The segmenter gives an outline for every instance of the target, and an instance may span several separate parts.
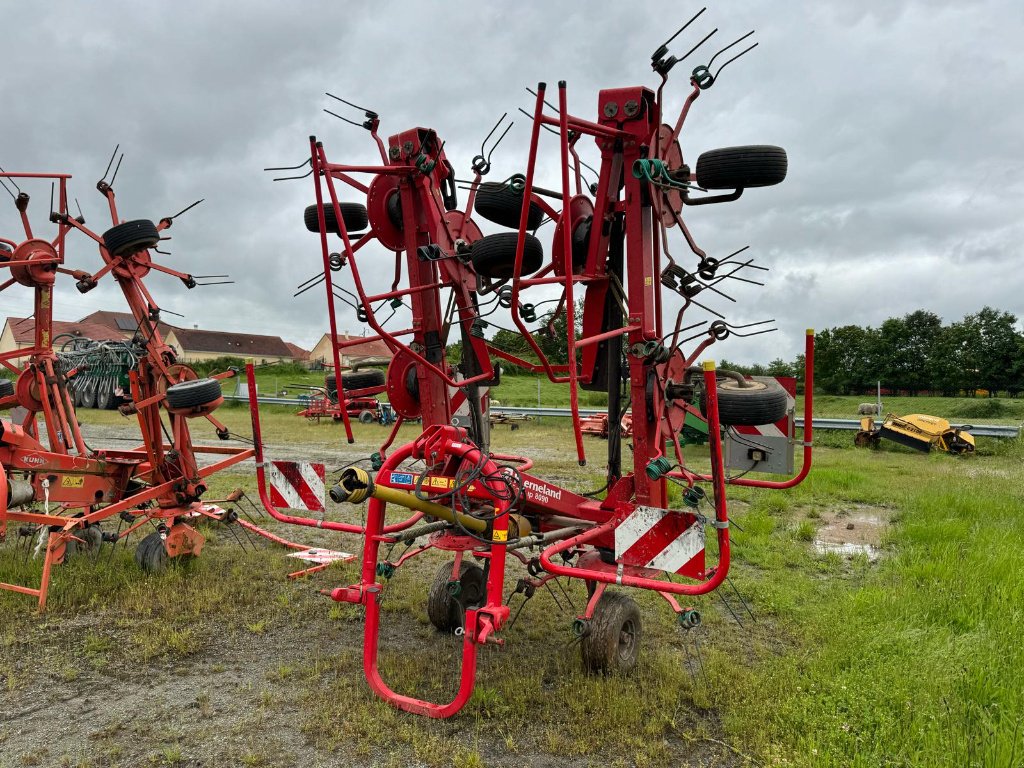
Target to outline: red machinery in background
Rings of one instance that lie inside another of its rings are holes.
[[[728,477],[723,461],[722,429],[776,422],[787,414],[786,394],[774,381],[750,380],[697,361],[715,341],[751,333],[720,319],[683,326],[684,314],[697,307],[718,315],[697,300],[722,290],[721,283],[754,266],[751,259],[710,257],[696,245],[682,217],[684,208],[737,200],[746,188],[775,185],[786,177],[786,152],[773,146],[732,147],[703,153],[693,167],[685,162],[679,140],[690,107],[735,56],[711,74],[711,65],[737,41],[691,72],[691,89],[673,124],[664,121],[663,87],[676,60],[663,44],[651,58],[661,84],[601,90],[594,121],[568,114],[564,81],[551,105],[543,82],[536,88],[526,172],[500,182],[483,182],[491,157],[481,146],[464,207],[458,207],[456,174],[434,129],[416,127],[379,139],[377,114],[366,110],[364,124],[380,150],[380,165],[332,163],[322,142],[309,140],[316,201],[306,212],[306,226],[319,232],[335,359],[348,342],[337,336],[335,272],[348,272],[356,311],[374,333],[357,341],[382,340],[395,355],[387,374],[387,395],[400,418],[371,462],[375,474],[350,466],[330,492],[334,502],[369,503],[365,526],[293,516],[272,507],[258,468],[264,505],[279,520],[363,535],[362,571],[358,583],[333,590],[332,598],[365,607],[364,670],[372,690],[399,708],[433,717],[450,717],[472,694],[479,645],[505,642],[499,635],[511,615],[504,589],[507,558],[519,560],[528,570],[515,591],[526,596],[558,576],[585,581],[590,599],[575,623],[585,666],[594,671],[626,671],[636,663],[642,625],[636,602],[610,585],[652,590],[665,599],[685,629],[699,624],[699,614],[681,599],[708,593],[723,583],[731,566],[726,484],[785,489],[803,480],[810,468],[811,420],[806,421],[803,468],[788,481]],[[631,455],[624,460],[621,433],[609,431],[605,486],[584,495],[531,474],[532,459],[492,452],[480,391],[500,384],[498,359],[568,385],[577,462],[586,464],[578,408],[580,388],[608,394],[608,423],[619,424],[628,407],[632,414]],[[429,549],[452,552],[430,588],[426,614],[438,629],[463,634],[462,673],[452,701],[440,705],[396,692],[381,679],[378,666],[380,600],[387,581],[405,561]],[[691,403],[699,403],[708,425],[710,470],[688,467],[678,436]],[[552,317],[534,329],[538,304],[553,294],[567,329],[563,361],[551,360],[536,337],[553,329]],[[531,351],[527,356],[497,346],[484,333],[502,309]],[[555,133],[557,189],[544,189],[536,181],[543,131]],[[363,255],[373,244],[394,252],[394,283],[383,293],[368,290],[368,275],[380,265],[380,254]],[[595,142],[601,160],[596,184],[583,184],[582,140]],[[422,434],[410,443],[391,448],[403,420],[422,418]],[[675,228],[698,260],[686,268],[668,250]],[[813,333],[806,335],[805,416],[811,412]],[[682,303],[673,323],[663,323],[670,292]],[[717,539],[717,563],[704,560],[707,530]],[[394,329],[385,321],[406,305],[412,320]],[[420,542],[396,561],[380,549]],[[472,212],[505,229],[485,236]],[[461,340],[461,361],[448,363],[445,348]],[[469,421],[454,420],[456,398],[468,404]],[[582,334],[577,337],[575,312],[582,293]],[[251,395],[256,444],[260,445],[258,411]],[[750,452],[754,471],[770,449]],[[396,507],[407,517],[388,523],[386,514]],[[537,233],[548,220],[555,225],[543,242]],[[341,198],[340,182],[361,202]],[[334,235],[341,239],[337,253],[328,244]]]
[[[339,394],[336,374],[325,375],[325,387],[300,386],[310,391],[310,395],[306,407],[296,414],[318,423],[321,418],[329,418],[338,423],[345,418],[342,411],[350,418],[356,418],[362,423],[393,423],[390,406],[383,407],[377,396],[385,391],[385,377],[381,371],[375,369],[366,371],[348,373],[343,375],[344,387]]]
[[[52,567],[76,551],[95,549],[103,541],[116,542],[152,522],[157,530],[141,539],[134,557],[145,570],[159,570],[171,558],[199,555],[204,540],[194,526],[198,517],[217,514],[201,502],[209,475],[254,456],[251,448],[193,445],[188,422],[194,418],[207,418],[224,440],[230,433],[211,413],[223,402],[220,379],[235,375],[234,371],[199,379],[192,369],[177,362],[175,350],[164,343],[158,328],[161,309],[145,287],[144,279],[153,269],[178,277],[190,288],[199,284],[194,277],[154,263],[150,254],[176,217],[120,222],[111,184],[101,180],[96,186],[107,202],[113,226],[100,236],[85,227],[85,219],[68,214],[66,174],[0,173],[19,190],[14,200],[24,229],[24,240],[0,238],[0,267],[11,270],[0,291],[19,284],[34,291],[35,344],[0,355],[0,363],[17,376],[15,383],[0,378],[0,409],[24,408],[24,417],[0,420],[0,539],[8,534],[8,523],[20,523],[17,534],[38,538],[37,554],[45,552],[39,587],[0,583],[0,588],[36,596],[40,610],[45,609]],[[137,415],[143,444],[130,450],[89,448],[83,439],[68,384],[80,371],[63,370],[52,347],[53,285],[60,274],[72,276],[83,293],[96,287],[97,281],[109,273],[119,285],[133,315],[145,352],[130,376],[133,402],[122,406],[122,413]],[[29,196],[17,187],[17,179],[50,179],[59,189],[56,208],[51,204],[50,221],[58,226],[54,239],[41,238],[33,230],[28,214]],[[104,266],[95,272],[64,267],[67,235],[74,228],[96,241]],[[118,516],[129,525],[116,533],[100,531],[100,522]],[[196,455],[204,453],[219,457],[212,463],[201,467]]]

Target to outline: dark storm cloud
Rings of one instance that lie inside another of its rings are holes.
[[[311,345],[327,325],[321,290],[292,300],[293,287],[316,271],[319,244],[301,224],[301,210],[313,200],[310,180],[273,184],[261,168],[303,161],[310,133],[322,137],[332,160],[374,162],[375,150],[365,134],[321,113],[328,90],[381,112],[383,134],[416,124],[438,128],[460,176],[495,119],[506,110],[518,123],[495,157],[494,178],[522,170],[529,136],[527,122],[515,109],[532,105],[524,86],[568,80],[571,111],[592,118],[599,87],[656,83],[646,57],[696,6],[642,2],[625,5],[533,2],[512,4],[442,3],[341,4],[213,3],[5,4],[4,110],[0,120],[0,162],[5,168],[67,170],[92,227],[105,229],[102,201],[93,188],[116,142],[127,155],[116,184],[122,216],[159,218],[203,196],[207,200],[172,228],[170,265],[192,273],[232,273],[236,285],[188,292],[173,279],[156,277],[150,283],[163,305],[202,327],[278,334]],[[709,253],[720,256],[748,243],[759,263],[771,267],[764,288],[736,285],[736,301],[713,304],[737,323],[773,318],[781,331],[749,341],[731,340],[714,354],[734,359],[791,358],[801,351],[803,328],[876,323],[924,307],[951,321],[986,304],[1023,315],[1019,269],[1024,165],[1020,137],[1024,67],[1015,39],[1024,21],[1021,3],[774,3],[750,1],[711,8],[696,26],[702,34],[719,25],[722,44],[754,27],[761,46],[733,66],[695,104],[681,142],[688,160],[717,145],[777,143],[789,151],[790,175],[781,187],[748,191],[737,203],[687,210],[692,233]],[[68,283],[58,294],[58,317],[69,318],[121,304],[109,284],[83,297]],[[361,262],[377,288],[390,282],[393,257],[369,250]],[[667,108],[678,109],[687,90],[681,65],[669,82]],[[28,298],[10,289],[0,296],[0,312],[27,312]],[[99,256],[79,237],[68,261],[89,268]],[[36,186],[33,212],[43,227],[48,188]],[[13,207],[0,201],[0,233],[16,226]],[[557,171],[550,159],[538,169],[544,183],[557,184]],[[672,254],[689,264],[682,241],[672,240]],[[355,314],[346,310],[339,326],[356,331]],[[584,146],[584,159],[594,164],[596,151]]]

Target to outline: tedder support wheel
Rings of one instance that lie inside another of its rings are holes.
[[[149,220],[133,220],[115,226],[105,232],[102,237],[106,249],[113,256],[120,256],[127,255],[156,246],[159,242],[160,235],[155,224]]]
[[[702,187],[709,189],[730,189],[760,187],[778,184],[785,179],[787,171],[787,156],[785,150],[780,147],[768,145],[752,145],[716,149],[702,153],[698,158],[696,166],[697,183]]]
[[[514,270],[518,232],[506,232],[483,237],[471,245],[471,256],[473,265],[477,273],[486,277],[505,279],[512,277]],[[540,241],[534,236],[526,233],[521,273],[524,276],[534,273],[540,268],[543,262],[543,248]]]
[[[163,539],[159,532],[154,532],[143,538],[136,548],[135,557],[136,563],[145,571],[152,573],[158,573],[164,570],[169,559]]]
[[[6,379],[0,379],[0,398],[9,397],[15,393],[15,389],[13,381]]]
[[[441,632],[453,632],[464,625],[465,607],[478,605],[483,598],[485,587],[483,570],[477,565],[463,561],[460,567],[460,579],[452,583],[453,563],[447,562],[439,567],[428,593],[427,610],[429,621]]]
[[[476,212],[482,217],[499,225],[518,230],[523,203],[523,191],[512,191],[508,184],[501,182],[485,182],[479,185],[474,207]],[[529,231],[537,229],[543,221],[544,213],[540,206],[531,201],[526,227]]]
[[[359,422],[366,424],[372,423],[376,420],[376,416],[373,411],[367,409],[360,412],[359,417]]]
[[[91,525],[84,528],[72,531],[72,535],[81,540],[69,539],[66,544],[63,562],[66,563],[75,556],[90,553],[95,553],[98,549],[103,541],[102,532],[99,527],[95,525]]]
[[[166,393],[166,399],[169,407],[175,409],[182,409],[203,406],[216,400],[222,396],[220,381],[215,379],[205,378],[186,381],[168,387]]]
[[[622,593],[606,591],[601,597],[581,639],[581,654],[584,668],[591,672],[608,674],[613,673],[629,673],[637,662],[641,637],[641,624],[639,608],[633,599]]]
[[[752,426],[770,424],[782,419],[788,411],[788,396],[782,386],[772,378],[757,377],[745,383],[750,386],[741,387],[736,380],[724,378],[718,379],[717,396],[720,422],[724,425]],[[701,410],[706,415],[706,398],[701,396]]]
[[[342,373],[342,380],[343,390],[349,391],[385,385],[385,375],[383,371],[375,369],[361,372]],[[330,392],[337,392],[337,379],[335,373],[325,376],[326,389]]]
[[[353,233],[364,230],[368,225],[368,216],[366,207],[358,203],[343,203],[339,204],[345,227],[348,232]],[[325,203],[324,208],[325,227],[328,232],[340,235],[340,230],[332,203]],[[319,232],[319,222],[316,204],[305,207],[304,220],[307,229],[312,232]]]

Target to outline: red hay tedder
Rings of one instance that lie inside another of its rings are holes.
[[[254,456],[254,448],[192,445],[189,420],[204,417],[214,424],[221,439],[229,439],[228,430],[211,415],[223,401],[219,379],[236,375],[233,371],[200,379],[191,368],[177,363],[175,350],[165,344],[158,329],[160,308],[143,283],[152,269],[180,278],[189,289],[199,284],[196,277],[156,264],[150,255],[175,219],[119,221],[112,184],[102,180],[96,186],[107,202],[113,226],[100,235],[85,227],[85,218],[68,214],[67,174],[0,172],[0,177],[19,191],[13,195],[24,232],[23,240],[0,237],[0,267],[11,270],[0,291],[19,285],[34,291],[34,345],[0,355],[0,363],[17,376],[15,383],[0,378],[0,409],[24,408],[24,416],[0,419],[0,541],[9,534],[8,524],[20,524],[15,532],[44,555],[39,587],[2,583],[0,588],[38,597],[39,610],[45,609],[52,568],[77,552],[94,551],[105,541],[115,544],[149,523],[156,528],[139,542],[134,558],[144,570],[160,570],[170,558],[198,556],[204,540],[193,524],[201,517],[223,519],[225,510],[201,502],[209,475]],[[137,324],[145,352],[130,376],[132,402],[121,407],[125,415],[137,414],[143,444],[130,450],[89,448],[83,439],[68,383],[81,371],[63,369],[52,346],[54,284],[59,274],[73,277],[80,292],[88,292],[108,273],[119,285]],[[18,187],[18,179],[50,180],[59,192],[48,219],[58,227],[54,239],[41,238],[33,230],[28,214],[29,196]],[[104,265],[96,272],[64,268],[67,235],[75,228],[96,242]],[[117,517],[118,532],[101,531],[100,522]],[[220,458],[201,467],[196,455],[206,453]]]
[[[590,599],[574,624],[586,668],[601,672],[629,670],[636,662],[641,632],[639,607],[616,586],[652,590],[665,599],[685,629],[701,621],[686,599],[714,591],[728,576],[730,560],[727,484],[782,489],[802,482],[811,467],[811,422],[805,422],[802,469],[786,481],[727,476],[722,433],[730,440],[735,426],[770,424],[791,417],[781,443],[742,441],[744,471],[777,471],[775,458],[796,446],[788,397],[774,381],[750,380],[697,361],[713,342],[767,330],[727,324],[723,318],[683,326],[684,313],[699,307],[704,296],[723,292],[723,282],[756,265],[747,258],[709,256],[695,244],[683,219],[685,207],[736,201],[747,188],[775,185],[786,177],[786,153],[775,146],[732,147],[704,152],[693,166],[686,163],[679,142],[688,111],[735,57],[710,70],[739,40],[690,72],[690,90],[674,122],[666,122],[663,89],[676,60],[663,44],[651,58],[659,87],[632,86],[599,91],[594,120],[568,114],[565,82],[559,82],[551,105],[544,82],[536,87],[525,172],[500,182],[484,182],[491,159],[484,147],[473,161],[465,206],[458,206],[455,175],[437,131],[417,126],[380,139],[378,114],[367,110],[363,124],[380,150],[380,165],[332,163],[322,142],[309,139],[316,204],[306,211],[307,225],[319,233],[336,369],[339,351],[351,342],[337,339],[336,300],[347,294],[374,334],[357,341],[383,340],[394,354],[385,385],[399,421],[371,461],[373,473],[353,466],[344,470],[329,494],[335,502],[369,503],[365,526],[290,515],[269,503],[261,454],[258,473],[263,501],[272,515],[287,522],[358,534],[364,538],[360,581],[331,591],[332,599],[364,606],[364,671],[373,691],[400,709],[440,718],[459,712],[473,692],[478,647],[502,643],[514,593],[527,597],[556,576],[585,582]],[[608,394],[608,423],[617,424],[632,410],[632,449],[624,462],[620,430],[609,430],[604,487],[583,495],[531,474],[532,459],[493,452],[481,393],[501,380],[497,359],[568,385],[575,446],[580,467],[586,463],[578,405],[580,388]],[[452,553],[431,586],[426,612],[436,628],[462,635],[462,670],[457,692],[449,703],[433,703],[396,692],[378,674],[380,601],[388,580],[405,561],[431,548]],[[533,328],[538,303],[554,293],[567,328],[567,363],[552,363],[534,337],[552,326]],[[688,468],[678,436],[691,403],[698,402],[708,425],[710,470]],[[532,352],[530,359],[493,345],[483,332],[503,309]],[[366,278],[379,269],[380,253],[362,257],[372,244],[395,253],[392,290],[371,293]],[[596,184],[585,186],[578,150],[593,141],[601,157]],[[542,137],[556,148],[545,167],[560,181],[554,190],[537,186]],[[511,595],[505,595],[506,560],[517,559],[528,571]],[[422,418],[422,434],[406,445],[392,446],[402,422]],[[806,333],[805,416],[811,412],[813,332]],[[686,267],[668,249],[678,231],[697,261]],[[392,328],[386,320],[403,304],[412,315],[407,327]],[[717,538],[718,562],[705,562],[706,530]],[[463,345],[458,365],[446,361],[446,348],[454,339]],[[417,543],[394,562],[380,548]],[[254,387],[249,386],[255,437],[261,445]],[[472,213],[504,229],[485,236]],[[663,320],[669,299],[682,303],[673,323]],[[583,298],[582,335],[574,333],[577,299]],[[350,277],[352,291],[336,291],[337,273]],[[669,482],[679,485],[679,502],[670,504]],[[548,219],[555,225],[544,240],[537,234]]]

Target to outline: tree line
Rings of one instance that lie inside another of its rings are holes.
[[[850,325],[827,329],[817,334],[815,358],[815,389],[832,394],[873,393],[877,381],[888,390],[913,395],[927,393],[946,396],[973,395],[981,389],[993,396],[1003,391],[1012,397],[1024,391],[1024,335],[1018,329],[1018,318],[1011,313],[986,307],[957,321],[944,326],[940,317],[930,311],[918,310],[899,318],[889,318],[877,328]]]
[[[900,317],[887,319],[876,328],[850,324],[817,332],[815,347],[815,391],[831,394],[872,394],[878,382],[888,391],[914,395],[926,393],[947,396],[1005,393],[1012,397],[1024,392],[1024,334],[1018,328],[1018,318],[1011,313],[986,307],[946,326],[936,313],[920,309]],[[718,367],[750,375],[803,377],[804,357],[802,353],[790,362],[779,358],[764,364],[743,364],[721,359]],[[534,339],[554,364],[567,363],[565,312],[554,316],[552,332],[534,333]],[[497,330],[492,339],[492,344],[528,359],[535,359],[524,338],[511,330]],[[581,334],[582,306],[577,313],[577,335]],[[506,373],[514,375],[519,372],[513,365],[502,365]]]

